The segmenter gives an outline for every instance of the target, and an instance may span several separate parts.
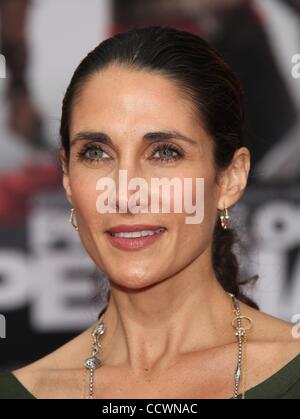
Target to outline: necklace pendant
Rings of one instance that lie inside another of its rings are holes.
[[[102,334],[103,335],[106,329],[106,327],[104,323],[102,322],[94,329],[93,334],[93,335],[95,338],[99,338]]]
[[[93,356],[88,358],[87,358],[84,363],[85,368],[90,369],[96,369],[102,366],[101,360],[95,356]]]
[[[241,367],[239,366],[237,366],[235,373],[235,382],[238,383],[240,382],[241,374]]]
[[[236,337],[240,338],[244,338],[246,335],[246,330],[243,328],[238,328],[235,334],[236,336]]]

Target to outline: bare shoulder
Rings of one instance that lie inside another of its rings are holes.
[[[28,391],[38,398],[56,398],[59,393],[58,388],[63,388],[62,398],[69,397],[71,398],[79,396],[80,388],[84,378],[84,374],[83,361],[89,353],[89,345],[90,341],[89,337],[92,326],[85,331],[54,351],[32,363],[17,369],[12,372]],[[79,385],[72,387],[68,395],[68,383],[72,381]],[[76,394],[74,394],[74,387],[76,390]]]
[[[257,347],[261,347],[264,351],[266,349],[270,350],[269,355],[272,355],[283,363],[292,359],[300,354],[300,329],[299,325],[280,319],[258,310],[252,308],[241,303],[242,313],[252,319],[253,323],[252,329],[249,333],[249,340],[253,342]]]

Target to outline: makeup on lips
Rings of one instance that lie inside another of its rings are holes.
[[[135,224],[129,225],[130,224],[124,225],[124,224],[113,227],[106,231],[108,237],[112,245],[120,249],[127,250],[137,250],[142,249],[153,243],[163,236],[164,232],[167,230],[164,226],[154,225]]]

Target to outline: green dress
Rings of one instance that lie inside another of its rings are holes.
[[[300,399],[300,354],[266,380],[247,391],[245,394],[246,399]],[[0,399],[36,399],[11,372],[0,372]]]

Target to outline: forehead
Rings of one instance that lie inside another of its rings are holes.
[[[184,98],[175,82],[159,74],[142,70],[134,70],[115,65],[102,71],[95,73],[84,85],[78,97],[74,102],[70,124],[70,136],[76,131],[83,129],[101,128],[117,134],[134,129],[142,131],[151,128],[158,128],[190,130],[191,134],[197,122],[198,130],[200,125],[197,121],[197,116],[192,104],[188,99]]]

